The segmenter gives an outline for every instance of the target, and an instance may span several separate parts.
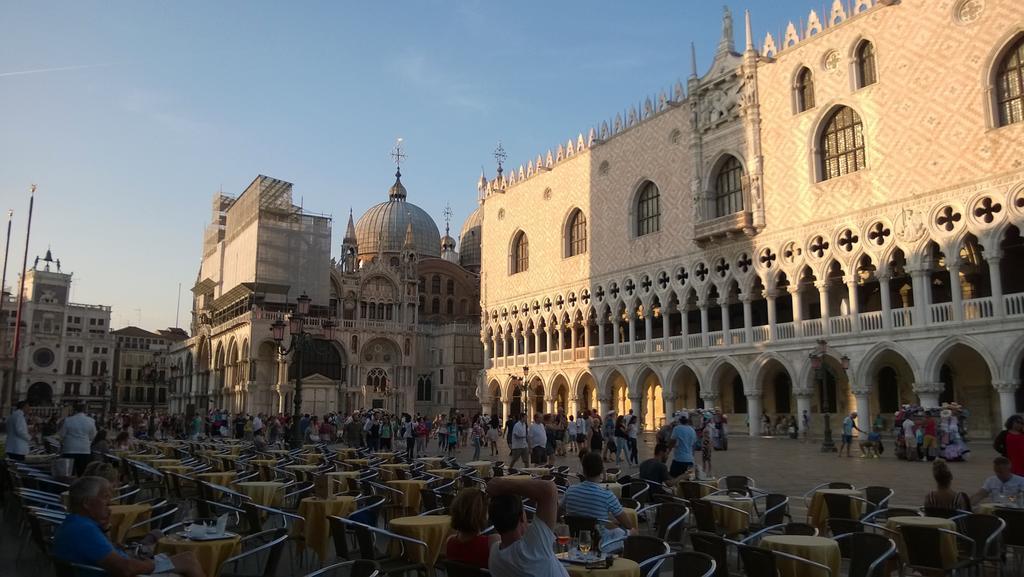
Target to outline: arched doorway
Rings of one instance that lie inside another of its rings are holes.
[[[554,400],[554,413],[568,414],[569,383],[563,375],[559,374],[554,378],[552,386],[552,396]]]
[[[844,414],[849,411],[851,406],[855,406],[849,390],[849,379],[839,360],[830,355],[825,355],[818,370],[812,368],[809,377],[812,387],[812,412],[835,414]]]
[[[656,430],[663,424],[665,416],[664,411],[663,389],[660,379],[656,373],[649,369],[645,369],[639,377],[639,389],[642,395],[642,407],[633,407],[634,413],[637,417],[641,430]]]
[[[711,381],[719,392],[722,413],[733,414],[746,414],[748,409],[742,377],[733,365],[726,363],[719,367]]]
[[[695,372],[688,366],[681,366],[676,372],[672,379],[671,385],[674,399],[674,410],[694,408],[704,408],[704,403],[700,395],[700,385],[699,380]]]
[[[35,382],[28,388],[26,399],[32,407],[49,407],[53,405],[52,392],[52,388],[48,383],[42,382]]]
[[[502,416],[502,402],[499,383],[495,380],[492,380],[488,386],[488,392],[491,402],[489,409],[489,415],[492,416],[496,415],[498,416]]]
[[[584,373],[580,378],[577,387],[577,406],[578,412],[588,412],[598,406],[596,382],[590,373]]]
[[[530,393],[530,403],[531,413],[528,417],[532,423],[533,416],[538,414],[542,415],[546,412],[544,404],[544,387],[540,377],[535,377],[531,382],[529,389]]]
[[[762,407],[764,411],[773,416],[788,416],[795,412],[795,404],[792,393],[792,379],[784,365],[776,359],[769,359],[764,365],[761,379],[762,401]]]
[[[630,407],[628,396],[628,384],[621,374],[616,371],[610,377],[609,382],[610,398],[611,400],[609,409],[614,411],[619,415],[627,414]]]
[[[976,350],[966,344],[956,343],[945,352],[938,363],[938,375],[937,381],[943,383],[944,388],[939,398],[939,403],[957,403],[968,410],[970,415],[969,428],[973,433],[995,432],[1001,429],[999,415],[998,396],[993,394],[990,369],[987,362]]]

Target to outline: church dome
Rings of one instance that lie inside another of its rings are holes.
[[[402,252],[408,227],[411,222],[414,249],[418,257],[440,257],[440,233],[433,219],[421,208],[406,201],[407,192],[400,180],[400,173],[396,173],[396,180],[389,191],[389,200],[378,204],[368,209],[359,219],[355,226],[355,230],[359,259],[366,261],[373,259],[381,252],[385,254],[398,254]]]
[[[467,218],[462,228],[460,235],[460,244],[459,248],[460,264],[465,268],[479,272],[481,265],[481,241],[482,219],[482,207],[478,207]]]

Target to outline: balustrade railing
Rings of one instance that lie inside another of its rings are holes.
[[[724,346],[724,336],[722,331],[712,331],[707,334],[707,338],[708,346],[713,347],[717,347]]]
[[[913,308],[897,308],[890,311],[892,315],[892,324],[893,328],[904,328],[913,326]]]
[[[883,315],[882,311],[872,311],[872,312],[859,313],[859,327],[862,332],[880,331],[883,327]]]
[[[613,357],[616,353],[614,344],[604,344],[604,350],[602,356],[607,357]]]
[[[776,338],[780,340],[793,339],[796,335],[796,330],[794,322],[786,322],[784,323],[777,323],[775,326]]]
[[[687,336],[687,342],[688,348],[693,349],[697,349],[704,348],[704,334],[691,334]]]
[[[1024,315],[1024,293],[1016,293],[1012,294],[1004,295],[1004,304],[1005,314],[1008,316],[1019,316]]]
[[[802,322],[803,335],[806,337],[815,337],[823,335],[823,326],[822,319],[809,319]]]
[[[946,303],[937,303],[929,306],[930,317],[929,322],[933,324],[939,323],[943,323],[951,321],[953,317],[953,309],[951,301]]]
[[[670,337],[670,347],[672,351],[678,351],[684,349],[684,338],[681,334],[680,336]]]
[[[739,329],[731,329],[729,332],[729,341],[725,344],[730,345],[740,345],[746,343],[746,331],[744,327]]]
[[[538,364],[547,364],[549,355],[547,351],[538,353]]]
[[[633,354],[643,354],[647,352],[647,342],[642,340],[633,343]]]
[[[963,311],[963,320],[976,320],[990,318],[994,316],[994,305],[990,296],[981,298],[969,299],[962,301]]]
[[[831,333],[836,335],[841,334],[847,334],[852,332],[852,326],[851,317],[847,315],[842,316],[830,317],[829,321]]]
[[[754,343],[766,342],[770,340],[770,325],[760,325],[758,326],[752,326],[752,337]]]

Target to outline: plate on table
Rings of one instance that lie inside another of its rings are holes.
[[[577,550],[565,552],[556,554],[556,558],[560,561],[573,564],[585,565],[591,563],[604,561],[606,557],[605,553],[597,552],[588,552],[587,554],[583,554]]]
[[[199,531],[194,531],[190,534],[183,531],[176,533],[179,537],[193,541],[208,541],[219,540],[237,537],[238,535],[234,533],[225,531],[221,533],[211,534],[201,530]]]

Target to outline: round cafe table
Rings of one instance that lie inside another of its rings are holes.
[[[263,506],[274,507],[279,507],[283,498],[283,492],[284,484],[279,482],[243,482],[235,484],[238,491],[252,499],[256,503]]]
[[[433,567],[448,536],[452,532],[450,515],[426,515],[423,516],[399,517],[391,520],[388,528],[393,532],[400,535],[420,540],[427,544],[426,551],[421,547],[410,544],[405,544],[405,559],[410,562],[423,563],[428,567]],[[393,547],[397,547],[399,543],[395,542]],[[394,549],[393,554],[398,553]]]
[[[641,573],[639,565],[634,561],[620,557],[615,558],[611,567],[606,569],[587,569],[584,565],[578,564],[562,563],[571,577],[640,577]]]
[[[808,522],[823,532],[826,528],[826,522],[829,516],[829,512],[824,496],[828,494],[864,498],[863,491],[852,489],[820,489],[813,494],[807,513]],[[851,500],[851,506],[854,512],[859,517],[862,511],[863,506],[863,502],[859,500]]]
[[[429,471],[430,474],[447,479],[456,479],[460,477],[461,471],[457,469],[436,469]]]
[[[893,537],[902,559],[907,560],[906,547],[901,534],[899,528],[904,525],[939,528],[956,531],[956,523],[949,519],[934,517],[906,516],[896,516],[888,518],[886,527],[895,531],[900,534]],[[944,567],[950,567],[956,563],[957,549],[957,541],[954,535],[943,533],[940,537],[941,546],[940,551]]]
[[[478,477],[483,478],[488,478],[492,476],[493,462],[489,461],[473,461],[466,463],[466,466],[474,468]]]
[[[519,480],[531,480],[535,478],[531,475],[523,474],[515,474],[513,475],[506,475],[502,478],[506,479]]]
[[[327,499],[322,499],[318,497],[310,497],[302,499],[299,504],[298,513],[305,520],[296,520],[292,526],[291,535],[304,535],[306,547],[313,550],[321,561],[325,561],[331,541],[330,525],[327,516],[338,516],[345,517],[355,510],[356,496],[335,496]]]
[[[237,472],[233,471],[227,471],[225,472],[207,472],[195,474],[193,477],[197,480],[206,482],[222,486],[227,486],[234,482],[234,480],[237,476]]]
[[[427,486],[428,481],[422,480],[392,480],[385,484],[403,493],[401,499],[396,496],[395,504],[402,507],[406,510],[414,513],[419,511],[421,504],[421,498],[420,491]]]
[[[551,474],[551,469],[546,467],[530,467],[526,468],[519,468],[518,470],[521,472],[530,474],[536,476],[542,476]]]
[[[761,539],[760,546],[767,549],[797,556],[829,567],[832,575],[839,576],[841,557],[839,546],[835,540],[826,537],[787,535],[770,535]],[[776,563],[781,577],[820,577],[821,573],[820,569],[789,559],[777,558]]]
[[[159,468],[163,466],[178,465],[182,464],[180,459],[164,458],[162,459],[154,459],[148,462],[149,464],[155,467]]]
[[[130,460],[147,463],[151,461],[159,459],[162,455],[148,454],[132,454],[125,457]]]
[[[444,457],[421,457],[414,460],[421,462],[425,464],[427,470],[430,470],[443,467]],[[473,463],[468,463],[471,465]]]
[[[384,464],[380,466],[380,479],[386,481],[396,479],[395,471],[409,471],[409,464],[401,463],[392,463],[390,464]]]
[[[718,488],[716,479],[707,479],[709,480],[693,481],[698,485],[698,489],[700,497],[705,497],[719,490]],[[683,489],[681,482],[675,486],[675,492],[676,496],[686,498]]]
[[[319,453],[308,453],[299,456],[306,464],[311,465],[316,465],[320,463],[323,458],[323,454]]]
[[[370,460],[361,458],[359,459],[347,459],[343,460],[343,462],[351,465],[363,467],[367,466]]]
[[[717,524],[726,530],[727,535],[734,535],[744,532],[749,528],[750,514],[753,510],[753,500],[748,497],[735,497],[728,495],[709,495],[701,499],[734,508],[730,509],[718,505],[713,506],[713,513]]]
[[[149,519],[152,509],[150,504],[128,504],[124,505],[110,505],[110,535],[112,542],[123,545],[128,538],[144,536],[149,531],[148,524],[132,531],[130,526]]]
[[[206,577],[218,577],[222,565],[224,561],[238,552],[240,539],[237,535],[215,540],[203,541],[195,541],[176,535],[168,535],[159,539],[156,546],[156,553],[164,553],[170,556],[189,551],[194,553]]]
[[[320,468],[316,465],[288,465],[284,469],[294,472],[298,477],[307,478],[317,471]]]
[[[348,491],[350,487],[348,479],[358,479],[361,471],[339,471],[337,472],[330,472],[325,474],[328,480],[328,490],[331,495]]]
[[[975,512],[983,514],[987,514],[991,515],[996,513],[996,509],[1003,509],[1020,510],[1022,506],[1006,503],[989,501],[978,504],[975,508]]]

